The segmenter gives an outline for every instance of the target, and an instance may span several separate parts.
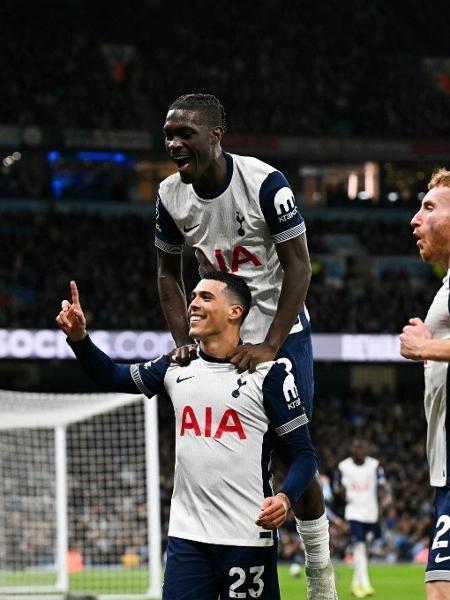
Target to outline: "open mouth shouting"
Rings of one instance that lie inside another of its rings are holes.
[[[191,157],[187,156],[182,156],[178,157],[172,157],[172,159],[175,163],[177,166],[178,172],[182,173],[183,172],[187,170],[191,162]]]

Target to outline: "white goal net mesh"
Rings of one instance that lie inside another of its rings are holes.
[[[95,596],[139,597],[159,597],[160,583],[160,524],[156,399],[146,400],[141,396],[118,394],[35,394],[0,391],[0,598],[8,594],[31,593],[89,593]]]

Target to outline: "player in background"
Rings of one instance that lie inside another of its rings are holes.
[[[411,223],[422,260],[445,266],[447,274],[429,309],[424,322],[418,317],[411,318],[400,336],[401,354],[408,359],[424,361],[425,388],[424,395],[425,412],[427,423],[427,454],[430,471],[430,482],[435,491],[435,515],[431,533],[428,563],[425,576],[427,600],[447,600],[450,596],[450,472],[449,457],[450,447],[448,415],[448,402],[450,347],[450,313],[449,273],[450,263],[450,170],[440,169],[432,175],[428,187],[428,191],[422,200],[420,209],[414,216]]]
[[[375,536],[378,530],[379,514],[379,503],[382,493],[384,502],[390,501],[390,494],[382,467],[377,459],[367,455],[367,441],[360,439],[354,439],[351,444],[350,455],[338,464],[333,484],[335,494],[345,497],[345,518],[349,525],[353,549],[353,564],[354,568],[351,589],[351,593],[358,598],[363,598],[373,595],[375,591],[370,582],[368,570],[368,563],[367,542]]]
[[[240,156],[223,151],[221,143],[225,130],[225,112],[218,99],[210,94],[189,94],[178,98],[170,107],[163,127],[167,152],[176,165],[178,172],[161,182],[158,193],[155,244],[158,249],[158,286],[161,303],[170,330],[178,348],[174,359],[184,365],[195,357],[195,345],[185,315],[186,305],[182,266],[184,245],[194,247],[201,274],[213,270],[236,273],[245,279],[251,290],[253,299],[249,315],[241,331],[243,343],[236,349],[231,361],[240,370],[254,371],[259,363],[283,357],[292,361],[296,384],[307,414],[311,417],[313,396],[313,362],[309,316],[304,303],[309,284],[311,271],[303,217],[299,212],[290,186],[282,173],[256,158]],[[295,508],[296,526],[304,544],[308,593],[309,600],[336,600],[333,568],[330,561],[328,522],[318,474]]]
[[[247,371],[239,373],[229,359],[240,342],[240,327],[250,308],[251,294],[245,282],[235,275],[220,272],[205,275],[195,288],[188,311],[190,334],[199,341],[199,358],[186,367],[172,363],[167,355],[144,364],[117,364],[94,345],[86,331],[86,323],[75,282],[71,282],[71,302],[64,300],[57,321],[85,372],[106,391],[142,393],[149,397],[165,390],[173,402],[176,424],[176,456],[173,494],[171,504],[167,558],[163,590],[163,600],[230,600],[236,598],[280,600],[277,572],[277,538],[275,528],[283,524],[291,506],[309,485],[317,469],[317,461],[307,427],[308,420],[297,391],[290,361],[285,358],[260,364],[252,374]],[[274,496],[270,482],[270,459],[275,438],[279,440],[289,459],[289,469],[279,492]]]

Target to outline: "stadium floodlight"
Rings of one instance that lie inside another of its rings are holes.
[[[161,598],[161,540],[157,406],[156,398],[149,400],[140,395],[116,394],[52,394],[15,392],[0,390],[0,554],[0,599],[15,597],[58,599],[69,594],[85,593],[96,598],[120,599]]]

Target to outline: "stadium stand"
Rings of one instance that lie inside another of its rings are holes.
[[[3,9],[11,22],[5,33],[0,67],[3,74],[2,95],[5,99],[0,108],[0,123],[62,127],[132,129],[154,125],[158,127],[168,105],[176,96],[194,88],[215,91],[229,109],[231,130],[239,133],[386,137],[417,138],[443,138],[450,132],[449,99],[444,79],[431,75],[422,60],[428,56],[446,56],[444,22],[449,8],[443,1],[433,9],[416,0],[408,3],[409,19],[405,19],[400,6],[362,3],[353,0],[340,4],[317,3],[306,6],[288,2],[281,11],[276,0],[264,0],[260,7],[256,28],[252,4],[233,6],[222,0],[215,5],[214,15],[198,0],[189,5],[178,3],[174,20],[171,8],[161,0],[133,5],[115,6],[113,15],[107,2],[99,2],[88,10],[79,10],[76,3],[68,3],[44,15],[39,6],[23,9],[7,1]],[[229,39],[239,40],[239,52],[230,52]],[[39,24],[52,29],[52,36],[43,36]],[[35,69],[35,49],[39,46],[39,69]],[[68,29],[67,24],[77,22],[77,32]],[[104,44],[116,47],[109,57]],[[20,29],[22,43],[18,45],[15,32]],[[413,15],[420,15],[420,34]],[[270,35],[259,35],[261,30],[270,31]]]
[[[6,211],[2,213],[0,247],[4,259],[0,267],[0,327],[53,328],[55,298],[66,297],[68,283],[72,277],[77,280],[82,297],[86,298],[89,321],[93,329],[165,329],[165,322],[159,306],[155,281],[156,258],[153,243],[154,217],[130,211],[114,215],[100,209],[95,213],[85,211],[81,208],[60,210],[51,207],[47,210]],[[439,283],[439,278],[417,260],[414,244],[406,219],[402,224],[373,220],[363,223],[341,220],[339,224],[313,219],[308,221],[310,249],[315,272],[308,296],[308,303],[315,332],[397,333],[411,314],[423,315]],[[339,255],[327,241],[336,231],[358,239],[359,250],[356,256],[351,247]],[[191,290],[197,279],[196,260],[191,256],[187,266],[187,292]],[[48,256],[52,256],[52,269],[47,268]],[[408,271],[408,258],[413,269]]]

